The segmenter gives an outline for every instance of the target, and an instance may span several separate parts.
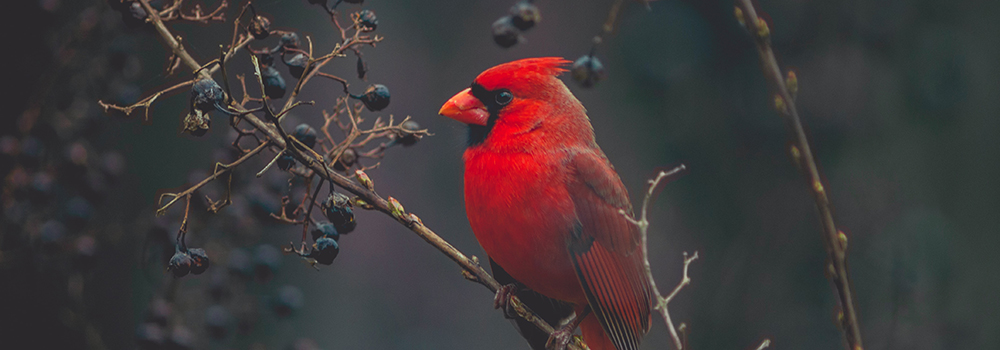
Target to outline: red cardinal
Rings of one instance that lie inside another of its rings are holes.
[[[562,316],[575,313],[577,317],[548,341],[564,346],[577,324],[590,349],[636,349],[642,336],[648,331],[651,311],[650,289],[644,273],[643,257],[637,228],[626,220],[619,211],[633,212],[626,189],[608,160],[595,141],[592,127],[583,106],[557,77],[570,61],[550,57],[518,60],[491,68],[479,75],[470,86],[447,101],[438,113],[469,125],[468,147],[464,153],[465,172],[464,179],[466,210],[473,231],[494,266],[494,273],[502,283],[511,283],[498,291],[497,303],[504,306],[511,293],[528,298],[558,301],[554,303],[537,302],[529,307],[551,311],[551,315],[543,315],[551,324]],[[544,345],[532,340],[522,326],[522,332],[535,349]],[[531,298],[523,287],[540,294],[539,298]]]

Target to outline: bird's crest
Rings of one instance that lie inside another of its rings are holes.
[[[528,58],[510,62],[495,66],[483,72],[476,78],[475,82],[490,90],[518,81],[527,80],[529,81],[539,76],[552,77],[557,76],[568,70],[564,67],[572,62],[560,57],[542,57],[538,58]]]

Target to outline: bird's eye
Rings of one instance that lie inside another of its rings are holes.
[[[495,95],[495,101],[500,105],[505,105],[511,102],[513,98],[513,96],[510,92],[506,90],[501,91]]]

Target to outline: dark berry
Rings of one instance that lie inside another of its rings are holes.
[[[278,70],[271,66],[266,66],[261,71],[261,75],[264,88],[264,92],[267,97],[273,99],[278,99],[283,97],[286,92],[286,84],[283,78],[280,74]]]
[[[205,320],[205,325],[210,335],[216,339],[222,339],[228,332],[228,328],[231,318],[229,311],[224,307],[220,305],[212,305],[206,309]]]
[[[339,253],[339,246],[336,240],[330,237],[324,237],[326,236],[318,238],[313,245],[313,250],[310,252],[309,257],[313,258],[319,263],[325,265],[330,265],[332,263]]]
[[[294,77],[295,79],[299,79],[306,72],[306,68],[308,64],[308,59],[306,55],[302,53],[295,53],[288,59],[284,61],[289,70],[290,75]]]
[[[411,133],[403,133],[399,135],[398,142],[404,146],[410,146],[414,144],[419,141],[422,136],[412,132],[420,131],[420,125],[416,122],[412,120],[409,120],[405,122],[399,127]]]
[[[334,169],[340,171],[344,171],[348,169],[356,163],[357,159],[357,153],[351,148],[346,148],[340,156],[338,160],[334,165]]]
[[[335,227],[332,223],[328,222],[321,222],[316,224],[316,226],[311,232],[314,241],[318,241],[321,237],[327,237],[331,238],[335,240],[339,240],[339,234]]]
[[[533,4],[531,2],[522,0],[510,8],[511,22],[515,27],[523,31],[531,28],[541,20],[540,10]]]
[[[208,269],[210,265],[209,259],[205,250],[201,248],[192,248],[188,250],[188,255],[193,259],[193,263],[191,267],[191,273],[197,275],[202,273]]]
[[[374,12],[366,9],[358,13],[360,29],[364,32],[370,32],[376,29],[378,24],[378,20]]]
[[[281,50],[289,48],[298,48],[300,44],[300,40],[298,34],[294,32],[286,32],[281,35],[279,42],[279,48],[274,51],[281,49]]]
[[[249,26],[249,30],[254,39],[258,40],[262,40],[268,37],[270,33],[270,27],[271,25],[270,20],[265,17],[259,15],[254,17]]]
[[[584,55],[574,62],[571,69],[573,79],[579,83],[582,87],[587,88],[591,87],[598,82],[604,79],[607,74],[604,67],[596,57],[589,55]]]
[[[513,24],[513,19],[509,16],[502,17],[492,24],[492,33],[494,41],[500,46],[504,48],[509,48],[517,44],[521,40],[521,36],[517,28]]]
[[[364,79],[368,70],[366,63],[364,61],[361,56],[358,56],[356,67],[358,78],[359,79]]]
[[[203,112],[207,112],[213,109],[217,109],[224,110],[223,106],[225,95],[219,84],[214,80],[210,78],[203,78],[195,82],[192,87],[190,100],[193,107]]]
[[[302,308],[304,298],[303,293],[298,287],[287,285],[279,289],[278,293],[272,301],[272,305],[275,313],[281,317],[285,317]]]
[[[132,1],[128,8],[128,14],[129,16],[126,20],[126,24],[130,27],[135,27],[144,24],[147,17],[148,17],[148,13],[138,1]]]
[[[254,270],[257,278],[263,281],[268,281],[280,267],[281,263],[281,252],[272,245],[264,244],[257,247],[254,252]]]
[[[282,153],[282,155],[278,157],[276,163],[281,170],[287,171],[295,165],[295,159],[290,154],[286,153]]]
[[[325,214],[327,218],[334,226],[339,234],[345,234],[349,233],[355,229],[356,223],[353,211],[351,207],[350,199],[345,195],[338,192],[333,192],[323,204]]]
[[[378,111],[387,107],[390,102],[390,93],[387,87],[381,84],[373,84],[366,89],[364,94],[360,98],[365,107],[371,111]]]
[[[195,263],[193,258],[185,252],[183,252],[178,249],[169,261],[167,269],[177,278],[187,275],[191,270]]]
[[[307,124],[303,123],[304,124],[300,124],[295,128],[292,136],[304,144],[309,148],[313,148],[317,140],[317,133],[314,128]]]
[[[274,57],[273,54],[268,51],[263,52],[259,53],[256,54],[258,61],[262,68],[268,66],[272,66],[274,61]],[[262,70],[262,74],[264,73]]]

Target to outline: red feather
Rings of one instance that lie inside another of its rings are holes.
[[[632,212],[627,190],[594,140],[593,130],[582,105],[556,76],[563,72],[568,61],[558,58],[538,58],[516,61],[491,68],[478,76],[471,87],[453,98],[441,109],[441,114],[461,120],[480,120],[468,116],[480,116],[488,110],[489,120],[485,126],[473,125],[483,138],[465,151],[465,194],[467,214],[474,233],[489,257],[516,281],[547,297],[571,303],[580,315],[588,305],[592,311],[581,325],[584,337],[592,349],[635,349],[649,326],[650,292],[645,277],[637,230],[618,211]],[[502,92],[510,92],[512,99],[501,96]]]

